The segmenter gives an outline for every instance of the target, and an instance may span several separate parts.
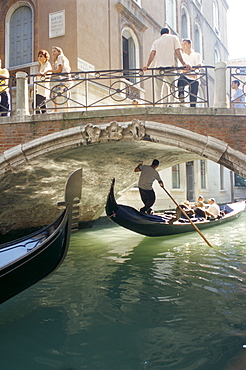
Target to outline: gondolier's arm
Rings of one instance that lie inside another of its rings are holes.
[[[134,170],[134,172],[141,172],[140,167],[143,163],[143,161],[141,161],[141,163],[140,161],[138,165]]]

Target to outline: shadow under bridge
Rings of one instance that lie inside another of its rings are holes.
[[[201,158],[207,158],[215,162],[223,164],[228,168],[242,175],[246,174],[245,155],[232,149],[224,142],[212,137],[199,134],[177,127],[152,121],[141,121],[137,119],[126,122],[114,122],[94,125],[90,123],[84,124],[51,134],[14,147],[4,153],[5,160],[1,164],[1,184],[2,191],[0,197],[2,212],[0,216],[0,234],[4,234],[14,230],[39,227],[53,221],[60,211],[56,204],[63,199],[64,184],[69,173],[79,167],[83,167],[83,179],[80,221],[87,222],[97,219],[103,212],[112,177],[116,177],[116,193],[122,193],[137,182],[137,178],[133,170],[140,160],[147,164],[151,163],[152,159],[158,158],[160,162],[160,170],[176,164]]]

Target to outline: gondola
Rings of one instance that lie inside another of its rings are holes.
[[[38,231],[16,240],[0,245],[0,303],[4,302],[46,277],[56,270],[62,263],[66,255],[68,249],[71,232],[76,231],[77,224],[75,219],[78,215],[78,205],[81,197],[82,169],[80,168],[72,173],[68,178],[65,189],[65,201],[57,204],[60,206],[65,206],[65,208],[59,217],[51,224]]]
[[[140,234],[153,237],[172,235],[174,235],[194,231],[193,227],[189,221],[185,219],[180,219],[170,224],[170,215],[164,213],[161,215],[149,215],[140,213],[139,211],[129,206],[117,204],[114,194],[114,189],[115,179],[113,179],[107,200],[105,210],[107,215],[112,221],[125,228]],[[225,223],[234,220],[239,217],[245,208],[245,201],[228,204],[221,207],[225,214],[224,216],[218,219],[204,220],[206,219],[194,219],[192,220],[199,229],[199,230],[224,224]]]

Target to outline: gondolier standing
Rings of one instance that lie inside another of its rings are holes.
[[[151,214],[152,210],[151,208],[155,201],[156,197],[155,198],[155,193],[152,187],[154,180],[157,180],[162,188],[164,188],[164,184],[160,177],[159,173],[155,170],[159,165],[159,161],[156,159],[154,159],[151,165],[152,166],[145,165],[144,166],[142,161],[138,165],[134,170],[134,172],[141,172],[141,173],[138,184],[140,195],[144,205],[140,210],[141,213],[144,213]]]

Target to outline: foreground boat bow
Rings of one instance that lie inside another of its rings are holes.
[[[71,231],[74,226],[73,219],[74,211],[78,206],[81,196],[82,174],[81,168],[72,173],[67,180],[65,191],[65,202],[58,204],[66,207],[60,216],[50,225],[36,232],[14,241],[0,245],[0,303],[2,303],[49,275],[59,267],[63,261],[66,255],[68,249]]]

